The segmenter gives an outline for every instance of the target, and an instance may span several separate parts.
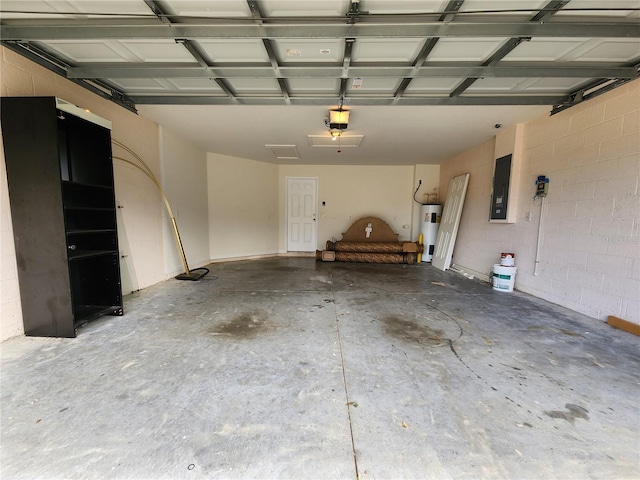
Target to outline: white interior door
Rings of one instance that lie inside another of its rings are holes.
[[[470,174],[468,173],[455,177],[450,181],[446,200],[444,206],[432,261],[432,265],[437,268],[444,271],[450,268],[452,256],[467,188],[469,180]]]
[[[317,224],[316,220],[317,206],[317,178],[305,178],[287,177],[287,251],[308,252],[315,252],[317,245]]]

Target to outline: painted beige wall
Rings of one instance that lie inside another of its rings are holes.
[[[278,253],[278,232],[280,217],[278,206],[278,166],[272,164],[234,157],[207,153],[207,169],[209,204],[209,255],[212,260],[275,254]]]
[[[286,177],[318,177],[318,250],[324,250],[327,240],[335,239],[339,240],[353,222],[362,217],[371,215],[379,217],[388,223],[395,233],[399,233],[399,240],[410,240],[413,218],[414,166],[359,166],[281,165],[279,169],[279,210],[282,214],[279,230],[279,247],[281,252],[286,252],[286,220],[285,216],[286,202]],[[322,206],[323,200],[327,205]]]
[[[160,134],[164,189],[177,223],[189,268],[196,268],[209,262],[208,193],[207,181],[207,154],[182,137],[161,126]],[[185,271],[168,212],[164,210],[165,252],[166,271],[170,277]]]
[[[453,176],[467,172],[472,173],[453,259],[454,263],[466,269],[488,274],[502,251],[516,252],[516,288],[604,321],[609,314],[640,324],[640,198],[638,194],[640,174],[640,81],[637,80],[551,117],[542,117],[525,125],[518,216],[515,225],[488,224],[495,142],[488,142],[445,162],[441,169],[441,184],[444,190]],[[537,176],[544,174],[550,178],[549,194],[546,200],[538,275],[533,275],[541,207],[532,200]],[[533,218],[526,221],[528,211]]]
[[[110,102],[6,49],[0,47],[0,96],[55,96],[89,109],[96,114],[112,121],[113,126],[112,137],[121,141],[135,151],[147,162],[159,178],[160,172],[158,125]],[[156,189],[140,172],[114,159],[116,200],[125,207],[118,210],[120,252],[126,257],[121,261],[123,294],[157,283],[165,278],[161,199]],[[0,340],[23,332],[15,258],[6,180],[6,171],[3,157],[0,187],[1,233],[0,255],[2,262],[2,287],[0,291]],[[114,148],[114,156],[125,156],[121,149]]]

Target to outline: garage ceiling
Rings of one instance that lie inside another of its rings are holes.
[[[223,0],[209,1],[187,0],[2,0],[0,37],[3,45],[98,93],[186,136],[208,151],[277,163],[413,164],[438,162],[495,135],[495,124],[509,125],[563,109],[638,77],[640,61],[640,0]],[[330,108],[341,107],[351,111],[351,121],[343,136],[339,154],[324,122]],[[285,146],[274,151],[296,152],[298,158],[277,158],[266,145]]]

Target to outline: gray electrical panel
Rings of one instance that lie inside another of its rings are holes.
[[[507,220],[507,216],[509,189],[511,170],[512,154],[496,159],[493,183],[493,187],[490,220]]]

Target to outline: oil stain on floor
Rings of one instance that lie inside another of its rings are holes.
[[[426,325],[393,316],[388,316],[382,319],[384,332],[390,336],[403,341],[424,344],[439,345],[447,341],[442,330],[432,328]]]
[[[589,421],[588,410],[580,406],[575,404],[567,403],[565,405],[566,411],[545,411],[546,415],[552,418],[556,418],[563,419],[567,421],[573,425],[577,417]]]
[[[239,315],[230,321],[221,325],[217,325],[208,330],[211,335],[223,335],[233,337],[239,339],[247,339],[254,338],[263,333],[275,330],[275,326],[269,322],[265,315],[259,312],[246,312]]]

